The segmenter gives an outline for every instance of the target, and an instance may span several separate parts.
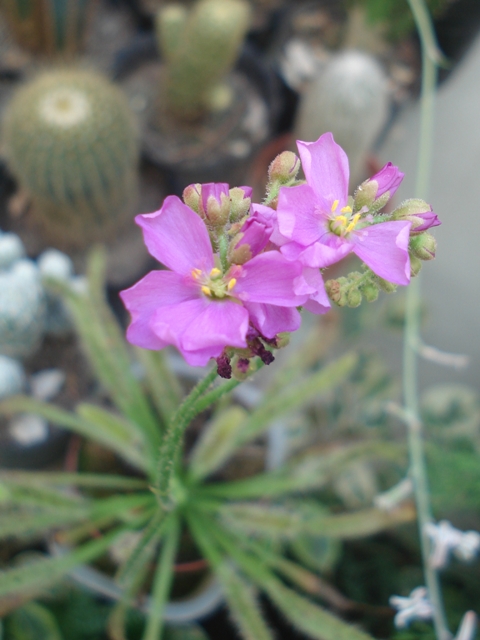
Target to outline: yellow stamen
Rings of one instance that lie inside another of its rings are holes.
[[[357,223],[361,216],[360,212],[359,214],[358,212],[352,219],[350,223],[346,228],[346,232],[349,233],[354,229]]]
[[[339,222],[342,226],[346,226],[347,222],[347,220],[346,216],[341,215],[335,217],[335,222]]]
[[[191,274],[194,279],[198,279],[202,272],[200,269],[196,269],[196,268],[192,270]]]
[[[206,286],[202,286],[201,288],[201,292],[210,297],[212,293],[210,288]]]
[[[346,207],[342,207],[341,210],[342,213],[352,213],[352,208],[349,206],[344,206]]]
[[[221,270],[215,267],[211,269],[210,276],[211,278],[215,278],[221,275],[222,274]]]
[[[227,287],[228,291],[232,291],[232,290],[238,281],[234,278],[232,278],[228,283]]]
[[[338,206],[339,202],[339,201],[337,198],[333,203],[331,207],[331,211],[334,212],[335,212]]]

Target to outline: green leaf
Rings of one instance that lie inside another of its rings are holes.
[[[412,504],[406,503],[391,511],[385,511],[373,508],[335,515],[327,515],[324,508],[313,502],[299,501],[283,505],[272,505],[253,503],[226,504],[219,508],[218,512],[224,524],[233,531],[237,529],[257,536],[283,540],[291,540],[302,534],[318,535],[342,539],[351,539],[374,534],[396,525],[415,520],[416,512]]]
[[[239,406],[233,406],[226,409],[214,417],[206,426],[202,432],[191,455],[189,469],[190,477],[197,481],[208,475],[218,469],[222,464],[231,451],[238,437],[238,433],[242,426],[248,416],[247,412]]]
[[[199,625],[182,625],[180,626],[167,626],[165,633],[165,640],[209,640],[207,635]]]
[[[63,509],[58,509],[54,511],[46,512],[42,511],[38,512],[16,512],[12,510],[11,512],[0,512],[0,539],[10,537],[14,537],[20,539],[38,537],[53,529],[62,528],[85,520],[89,514],[88,508],[78,508],[69,510]]]
[[[46,607],[34,602],[30,602],[25,605],[14,612],[9,616],[7,626],[9,637],[13,640],[62,640],[62,636],[58,627],[54,616]]]
[[[7,486],[11,484],[29,487],[41,485],[66,486],[72,485],[79,487],[85,487],[109,489],[132,489],[146,489],[148,486],[147,482],[141,479],[105,474],[75,473],[51,472],[37,472],[9,471],[0,471],[0,482]]]
[[[172,517],[170,521],[161,552],[154,579],[152,595],[150,606],[147,617],[143,640],[160,640],[162,633],[164,624],[163,611],[169,595],[174,572],[174,564],[178,546],[180,529],[178,519]]]
[[[0,598],[16,594],[23,595],[28,592],[32,597],[42,594],[43,590],[54,584],[66,575],[71,570],[80,564],[88,562],[100,556],[108,549],[112,542],[123,529],[121,528],[88,543],[63,556],[45,559],[26,565],[0,571]]]
[[[267,394],[262,404],[253,411],[239,435],[238,444],[243,444],[261,435],[275,419],[280,417],[284,418],[297,409],[306,407],[310,403],[336,387],[343,382],[350,375],[357,363],[358,359],[357,354],[349,353],[335,361],[326,365],[319,371],[297,381],[285,387],[280,395],[277,389]]]
[[[100,443],[104,446],[110,448],[134,466],[144,471],[148,468],[147,461],[136,448],[130,437],[127,441],[123,436],[119,436],[118,428],[112,428],[112,424],[106,421],[99,423],[92,422],[78,415],[66,411],[51,404],[40,401],[28,396],[19,395],[10,397],[0,402],[0,414],[6,415],[18,413],[34,413],[40,415],[50,422],[85,437]]]
[[[402,461],[405,456],[405,446],[373,441],[356,443],[335,448],[313,450],[311,449],[293,459],[277,470],[234,482],[205,485],[202,489],[205,495],[233,499],[241,499],[283,496],[290,493],[299,493],[324,487],[340,472],[353,461],[359,459],[365,460],[373,456],[377,459],[381,458],[394,461]]]
[[[258,603],[256,594],[251,583],[241,577],[231,564],[224,563],[217,568],[216,572],[221,581],[231,614],[241,636],[245,640],[273,640],[273,636],[261,614]]]

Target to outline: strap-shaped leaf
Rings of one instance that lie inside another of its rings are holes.
[[[0,471],[0,486],[4,485],[8,486],[12,484],[20,486],[32,487],[47,486],[70,486],[125,490],[146,489],[148,486],[147,482],[141,479],[105,474],[75,473],[51,472],[35,472],[11,470]]]
[[[338,473],[354,460],[359,459],[364,460],[372,456],[394,461],[403,461],[406,446],[376,441],[361,442],[326,450],[322,449],[308,451],[285,464],[279,469],[274,471],[256,475],[250,478],[226,483],[213,483],[202,487],[202,491],[211,496],[233,499],[245,499],[261,497],[280,497],[293,493],[299,493],[324,487]]]
[[[238,433],[249,414],[239,406],[232,406],[217,414],[209,424],[205,427],[196,444],[191,456],[189,468],[191,479],[198,480],[208,475],[220,467],[224,461],[227,455],[229,455],[238,438]]]
[[[0,598],[12,595],[29,593],[32,598],[39,594],[62,578],[72,569],[80,564],[91,561],[100,556],[108,549],[112,542],[125,528],[120,528],[100,538],[89,542],[64,556],[40,560],[34,563],[0,571]]]
[[[137,348],[135,351],[136,356],[145,369],[146,381],[151,394],[152,400],[165,425],[167,425],[175,412],[180,405],[182,400],[182,390],[179,382],[166,361],[164,352]]]
[[[253,503],[224,504],[218,511],[223,523],[233,531],[238,529],[256,536],[278,539],[291,540],[302,534],[307,534],[344,539],[351,539],[374,534],[396,525],[415,520],[416,512],[413,504],[406,503],[391,511],[386,511],[374,508],[364,509],[356,512],[333,515],[326,514],[324,508],[312,502],[299,502],[286,505],[269,505]]]
[[[12,613],[8,621],[9,637],[18,640],[63,640],[54,615],[45,607],[35,602],[31,602],[26,604]]]
[[[0,414],[33,413],[40,415],[50,422],[85,437],[93,440],[111,449],[137,468],[146,471],[148,467],[148,461],[133,445],[131,438],[127,440],[119,434],[119,429],[113,428],[110,422],[92,422],[82,417],[59,408],[52,404],[46,403],[27,396],[20,395],[8,398],[0,402]]]

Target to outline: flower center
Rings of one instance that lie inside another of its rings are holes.
[[[361,216],[361,213],[357,213],[352,216],[352,208],[349,206],[341,207],[339,216],[336,213],[339,201],[335,200],[332,205],[331,210],[332,214],[330,217],[328,225],[330,231],[336,235],[342,237],[344,237],[351,233],[355,228]]]
[[[193,269],[191,273],[192,273],[193,280],[199,284],[201,292],[207,297],[215,299],[222,299],[231,295],[237,281],[234,276],[226,274],[224,275],[221,270],[215,267],[207,274],[198,269]]]

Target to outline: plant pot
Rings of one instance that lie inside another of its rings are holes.
[[[228,85],[234,96],[230,106],[221,112],[211,114],[197,125],[179,126],[161,110],[162,99],[159,93],[163,69],[157,52],[154,37],[140,37],[118,57],[113,76],[121,82],[140,121],[143,153],[148,160],[162,169],[166,176],[172,192],[181,195],[185,186],[195,182],[227,182],[232,185],[244,184],[246,174],[253,158],[274,129],[276,119],[277,85],[274,75],[266,68],[253,48],[247,46],[243,49],[235,70],[228,78]]]

